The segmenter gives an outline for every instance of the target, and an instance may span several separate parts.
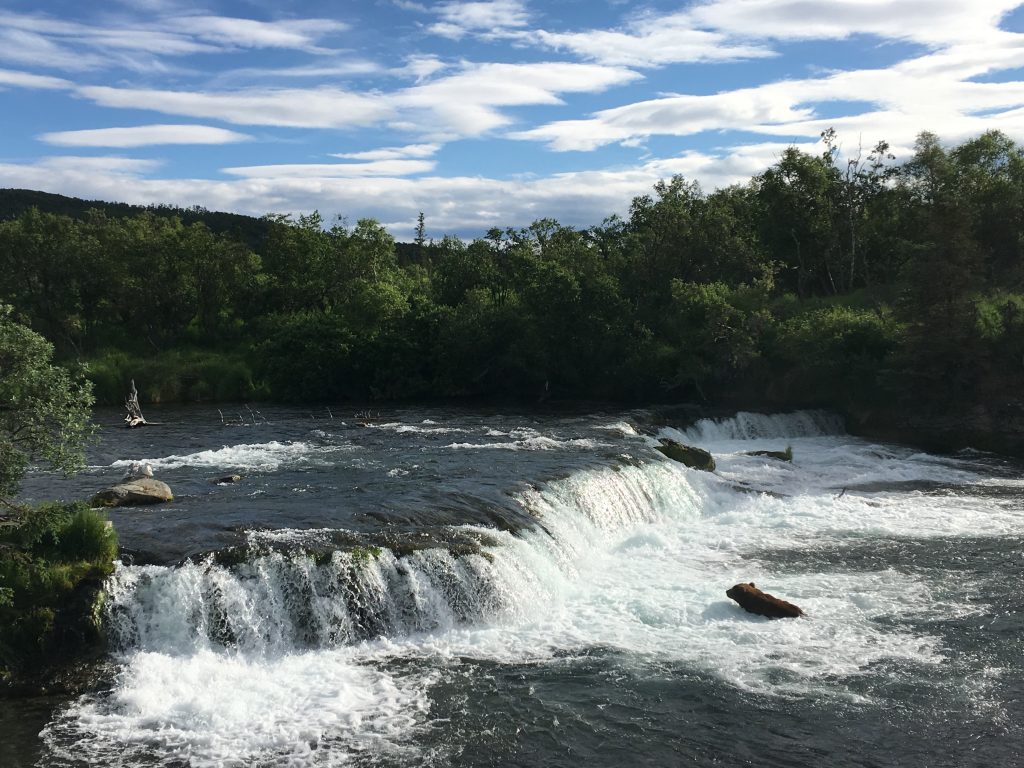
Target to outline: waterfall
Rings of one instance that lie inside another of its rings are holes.
[[[672,515],[699,514],[699,500],[682,469],[664,461],[647,465],[589,470],[521,494],[515,499],[538,525],[517,535],[463,526],[461,532],[484,543],[475,551],[437,547],[399,554],[385,548],[367,547],[316,554],[299,548],[257,551],[244,562],[225,566],[212,557],[178,566],[120,566],[109,582],[109,626],[113,647],[121,651],[140,650],[184,654],[223,647],[254,656],[345,645],[376,637],[393,637],[443,630],[478,622],[508,622],[526,614],[540,597],[550,596],[563,580],[572,579],[578,562],[615,532]]]
[[[842,418],[836,414],[823,411],[805,410],[781,414],[765,414],[742,411],[727,419],[702,419],[686,430],[665,430],[666,434],[674,432],[680,435],[679,439],[693,443],[712,443],[726,441],[798,438],[826,436],[844,434],[844,424]]]

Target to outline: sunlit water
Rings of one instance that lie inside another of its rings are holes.
[[[824,414],[752,415],[688,424],[644,411],[569,416],[412,409],[387,412],[363,427],[350,414],[279,410],[231,415],[246,425],[223,425],[215,409],[168,410],[161,428],[104,431],[87,474],[63,484],[35,476],[29,495],[82,495],[118,478],[131,461],[147,460],[177,494],[172,505],[112,513],[133,564],[120,566],[110,582],[110,628],[116,670],[103,690],[47,708],[41,736],[21,750],[46,766],[561,765],[1004,766],[1021,765],[1024,677],[1020,577],[1024,556],[1024,485],[1018,465],[988,455],[937,457],[848,437],[837,419]],[[745,613],[724,595],[738,581],[749,581],[804,608],[803,619],[771,621]],[[719,466],[714,474],[687,469],[655,452],[658,437],[669,437],[712,450]],[[793,448],[793,464],[744,453]],[[245,475],[236,485],[215,485],[209,480],[231,472]]]

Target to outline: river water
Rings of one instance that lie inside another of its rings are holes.
[[[850,437],[836,418],[819,412],[697,420],[651,411],[555,414],[412,408],[365,414],[271,408],[256,412],[193,407],[146,414],[166,424],[142,430],[104,429],[85,473],[66,482],[35,474],[25,487],[28,497],[83,496],[119,478],[132,461],[146,460],[177,494],[173,504],[111,512],[127,559],[109,582],[112,668],[101,690],[79,698],[38,701],[5,712],[8,760],[48,766],[922,766],[1011,766],[1024,764],[1024,605],[1024,484],[1020,464],[976,452],[945,458]],[[746,613],[724,596],[726,588],[745,580],[804,608],[802,619],[772,621]],[[715,474],[688,469],[653,450],[661,436],[710,449],[719,464]],[[745,452],[793,448],[792,464]],[[229,473],[244,475],[240,483],[219,486],[210,480]]]

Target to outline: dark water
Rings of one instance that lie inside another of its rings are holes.
[[[191,408],[146,414],[167,424],[144,430],[104,429],[87,473],[69,481],[37,476],[25,487],[28,496],[82,496],[121,476],[128,461],[147,460],[177,494],[172,504],[111,514],[133,562],[111,580],[110,622],[116,667],[99,691],[77,699],[37,700],[0,706],[0,765],[243,766],[339,765],[620,766],[1010,766],[1024,764],[1021,566],[1024,562],[1024,482],[1018,465],[993,456],[936,457],[850,438],[825,415],[741,416],[688,427],[649,412],[552,414],[416,409],[389,411],[362,427],[351,414],[274,409],[225,427],[215,409]],[[805,618],[774,622],[746,614],[723,596],[729,585],[747,580],[803,606]],[[715,475],[685,469],[652,450],[656,433],[706,446],[719,462]],[[793,446],[792,465],[742,453]],[[209,480],[232,472],[245,476],[237,485],[214,485]],[[217,561],[208,554],[228,546],[242,555]]]

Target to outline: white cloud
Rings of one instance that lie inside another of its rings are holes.
[[[200,125],[147,125],[140,126],[53,132],[43,134],[38,138],[43,142],[60,146],[97,147],[114,147],[127,148],[156,145],[198,145],[235,143],[250,140],[248,135],[220,128]]]
[[[926,128],[945,133],[954,126],[971,126],[971,131],[1016,124],[998,113],[1024,106],[1024,82],[977,82],[964,77],[1024,63],[1024,36],[1013,36],[992,47],[993,54],[984,65],[982,52],[974,46],[956,47],[905,61],[888,68],[842,71],[819,77],[779,81],[706,95],[671,95],[598,111],[585,118],[554,122],[510,134],[512,138],[546,142],[551,149],[588,151],[613,143],[635,144],[655,135],[688,136],[707,131],[739,130],[795,138],[813,137],[826,128],[869,130],[873,136],[894,142],[912,142],[913,135]],[[858,102],[869,106],[849,108],[846,115],[822,118],[817,109],[833,102]]]
[[[855,35],[870,35],[885,40],[911,41],[934,47],[955,44],[988,44],[1001,34],[997,24],[1009,11],[1021,4],[1018,0],[816,0],[710,0],[679,11],[661,14],[643,11],[618,28],[555,32],[541,29],[521,34],[519,40],[573,53],[606,64],[651,67],[683,62],[710,62],[748,59],[775,55],[766,42],[774,41],[846,39]]]
[[[379,176],[399,177],[429,172],[436,166],[433,161],[406,159],[383,159],[377,161],[353,163],[305,164],[285,164],[232,167],[222,169],[224,173],[247,178],[289,179],[314,178],[326,179],[333,178],[349,178]]]
[[[373,125],[391,116],[394,110],[381,96],[360,94],[333,88],[301,89],[279,89],[203,92],[131,89],[102,86],[86,86],[78,89],[78,94],[102,106],[116,108],[140,109],[198,118],[210,118],[241,125],[265,125],[314,128],[336,128]]]
[[[165,23],[166,27],[201,40],[209,41],[217,46],[252,48],[286,48],[304,50],[314,49],[318,40],[326,35],[345,30],[348,26],[340,22],[328,19],[281,20],[272,22],[263,22],[250,19],[216,16],[184,16],[168,19]]]
[[[95,25],[59,19],[43,14],[0,12],[0,59],[75,71],[115,67],[137,70],[159,70],[165,67],[159,57],[178,57],[203,53],[219,53],[252,48],[284,48],[317,53],[323,51],[318,44],[322,38],[346,29],[348,25],[329,19],[313,19],[266,21],[207,15],[163,15],[155,21],[114,23]]]
[[[91,157],[62,155],[46,157],[33,164],[21,166],[15,164],[0,166],[4,168],[29,168],[45,174],[50,173],[60,176],[74,177],[82,179],[112,177],[137,177],[156,170],[163,164],[157,160],[117,157]]]
[[[417,55],[409,57],[403,67],[392,70],[393,74],[401,76],[411,76],[419,81],[427,78],[449,67],[435,55]]]
[[[386,124],[433,139],[478,136],[509,123],[511,119],[499,110],[503,107],[559,104],[562,93],[597,92],[635,80],[640,76],[628,69],[591,64],[555,62],[551,63],[464,65],[459,72],[390,93],[360,93],[333,88],[301,89],[260,89],[201,92],[131,89],[105,86],[84,86],[76,93],[105,107],[139,109],[203,119],[215,119],[235,124],[315,128],[347,128]]]
[[[383,71],[381,66],[365,59],[350,59],[346,60],[323,61],[312,65],[290,66],[275,68],[247,67],[223,71],[213,76],[208,82],[219,87],[241,83],[250,86],[255,82],[270,82],[276,80],[282,80],[347,78],[355,76],[374,75]]]
[[[856,34],[870,34],[886,39],[910,40],[928,44],[987,39],[1004,15],[1020,4],[1020,0],[846,0],[712,0],[690,10],[687,15],[696,26],[753,39],[799,39],[804,40],[843,39]]]
[[[439,144],[414,144],[400,147],[387,147],[374,150],[351,153],[336,153],[331,155],[336,158],[371,161],[432,157],[440,148]]]
[[[588,59],[607,64],[646,67],[688,62],[720,62],[774,56],[773,51],[762,45],[730,40],[726,34],[694,28],[687,16],[679,14],[672,16],[641,20],[622,30],[592,30],[580,32],[553,32],[539,30],[531,36],[540,43],[557,50],[566,50]]]
[[[0,86],[13,86],[25,88],[49,90],[66,90],[74,87],[73,83],[65,79],[12,70],[0,69]]]
[[[478,2],[443,2],[435,9],[440,20],[429,27],[429,31],[437,35],[458,40],[468,34],[474,33],[486,36],[499,34],[505,30],[521,28],[527,25],[530,17],[524,3],[519,0],[486,0]]]

